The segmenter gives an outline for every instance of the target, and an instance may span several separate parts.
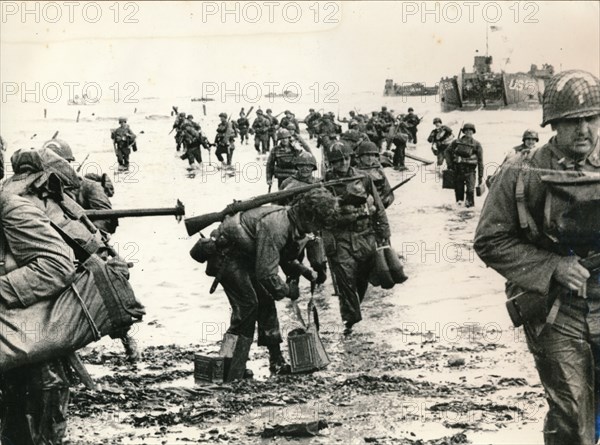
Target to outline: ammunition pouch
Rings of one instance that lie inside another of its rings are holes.
[[[519,327],[526,323],[534,323],[543,324],[550,308],[550,300],[549,296],[537,292],[527,291],[507,281],[506,286],[506,292],[508,299],[505,304],[514,327]]]
[[[200,263],[204,263],[205,262],[217,253],[217,247],[214,238],[200,238],[192,248],[190,251],[190,256],[196,261]]]
[[[456,141],[456,147],[454,151],[455,156],[462,158],[468,158],[472,156],[474,154],[475,148],[472,144]]]

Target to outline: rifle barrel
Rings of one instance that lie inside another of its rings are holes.
[[[176,207],[166,208],[153,208],[131,209],[89,210],[85,211],[86,215],[91,219],[115,218],[130,217],[166,216],[181,216],[185,215],[185,209],[183,204],[178,200]]]
[[[396,185],[391,188],[391,191],[394,191],[402,186],[408,182],[416,176],[417,175],[416,173],[414,174],[400,182],[400,183]]]

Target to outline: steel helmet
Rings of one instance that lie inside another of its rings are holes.
[[[259,109],[256,111],[257,115],[262,115],[263,113],[264,112],[260,109]]]
[[[528,129],[523,134],[522,140],[525,141],[525,139],[533,139],[537,142],[539,142],[539,139],[538,132]]]
[[[338,161],[344,159],[349,159],[353,155],[353,151],[351,147],[346,146],[343,142],[336,142],[331,146],[330,151],[328,157],[329,162],[333,162]]]
[[[179,111],[178,116],[185,118],[186,117],[186,113],[184,112],[180,112]]]
[[[570,70],[558,74],[551,78],[545,88],[543,96],[543,121],[541,125],[543,127],[555,120],[587,117],[600,114],[600,80],[589,72],[578,70]]]
[[[441,118],[437,117],[435,119],[434,117],[433,124],[436,125],[434,124],[438,123],[442,124],[442,122]]]
[[[379,149],[375,143],[368,141],[366,142],[362,142],[358,147],[357,151],[357,155],[360,156],[368,154],[375,154],[379,155]]]
[[[193,115],[189,114],[188,116],[187,114],[187,119],[193,119],[194,118]]]
[[[119,117],[118,122],[121,123],[127,123],[127,118],[125,117]]]
[[[408,112],[414,112],[414,110],[411,106],[409,109],[408,107]]]
[[[470,123],[467,123],[463,125],[462,130],[464,132],[469,129],[473,131],[474,135],[476,133],[476,129],[474,124]]]
[[[286,129],[282,129],[278,131],[277,136],[277,140],[279,140],[287,138],[291,138],[291,133]]]
[[[75,161],[75,158],[71,149],[68,143],[61,139],[52,139],[47,141],[43,144],[42,148],[46,148],[53,151],[62,158],[69,162]]]
[[[227,114],[223,112],[219,114],[219,117],[227,118]]]
[[[302,151],[294,160],[294,165],[297,167],[301,165],[309,165],[313,167],[313,171],[317,169],[317,163],[315,157],[310,153],[306,151]]]

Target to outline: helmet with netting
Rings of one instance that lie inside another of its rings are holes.
[[[315,158],[311,153],[304,151],[299,154],[294,160],[294,164],[297,168],[302,165],[307,165],[312,166],[313,170],[317,170],[317,163]]]
[[[541,125],[543,127],[556,120],[588,117],[600,114],[600,80],[589,72],[578,70],[569,70],[556,75],[549,80],[545,87],[543,98],[543,121]]]
[[[330,191],[323,187],[319,187],[302,194],[296,201],[294,206],[297,210],[297,214],[303,219],[323,227],[329,226],[334,220],[337,212],[338,204],[337,199]]]

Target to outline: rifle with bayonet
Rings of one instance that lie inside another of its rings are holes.
[[[278,202],[319,187],[330,187],[363,178],[360,176],[345,178],[324,182],[320,182],[299,187],[261,195],[242,201],[235,201],[231,204],[227,205],[222,211],[210,213],[184,219],[187,232],[190,237],[216,222],[222,222],[227,215],[232,215],[241,211],[246,211],[260,206],[266,204]]]
[[[85,210],[86,215],[90,220],[99,219],[133,217],[164,216],[168,216],[172,215],[176,217],[177,221],[179,222],[185,214],[185,208],[181,201],[177,200],[176,206],[169,208],[152,208],[130,209],[93,210]]]
[[[416,176],[417,175],[416,173],[405,179],[393,187],[391,189],[392,192],[396,190],[408,182]]]

